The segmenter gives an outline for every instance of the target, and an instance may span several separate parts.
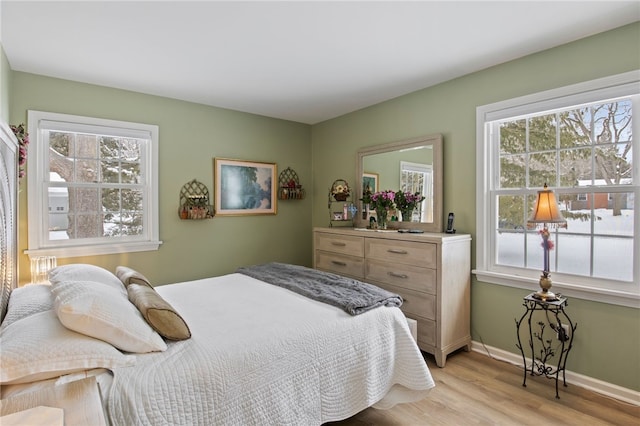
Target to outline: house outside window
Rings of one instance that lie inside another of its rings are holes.
[[[634,135],[640,134],[638,123],[632,116],[640,110],[639,72],[634,72],[485,106],[478,108],[477,260],[475,274],[482,281],[535,290],[543,263],[540,237],[536,229],[527,228],[527,222],[536,200],[537,193],[546,183],[556,194],[560,209],[569,227],[552,230],[553,249],[550,258],[550,268],[555,291],[571,296],[637,307],[640,300],[640,246],[638,210],[640,191],[639,161],[640,145]]]
[[[29,129],[32,142],[29,146],[28,166],[29,226],[29,255],[52,255],[67,257],[154,250],[159,247],[157,167],[158,126],[36,111],[28,111]]]

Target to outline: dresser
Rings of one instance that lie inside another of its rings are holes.
[[[460,348],[470,351],[470,247],[471,237],[467,234],[452,234],[430,233],[417,234],[399,233],[395,231],[380,231],[339,228],[314,228],[314,268],[347,276],[379,286],[402,296],[404,302],[401,308],[406,316],[417,321],[418,346],[424,351],[433,354],[439,367],[444,367],[447,355]]]

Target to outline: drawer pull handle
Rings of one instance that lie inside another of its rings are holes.
[[[388,275],[392,276],[392,277],[405,279],[409,278],[408,275],[400,273],[392,272],[388,272]]]
[[[396,254],[407,254],[409,253],[405,250],[399,249],[388,249],[388,252]]]
[[[341,261],[332,260],[331,262],[336,265],[341,266],[346,266],[346,263]]]
[[[343,247],[346,246],[346,243],[340,242],[336,242],[334,241],[330,243],[333,244],[331,245]]]

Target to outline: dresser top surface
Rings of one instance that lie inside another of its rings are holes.
[[[396,230],[374,230],[363,228],[347,228],[343,227],[335,228],[316,227],[313,232],[320,232],[341,235],[360,236],[370,238],[390,239],[406,241],[426,242],[443,243],[447,242],[470,241],[471,237],[470,234],[458,234],[436,233],[401,233]]]

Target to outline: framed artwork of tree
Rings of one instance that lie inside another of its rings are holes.
[[[277,214],[276,179],[277,167],[275,163],[271,163],[219,158],[214,158],[214,172],[215,206],[216,216],[264,215]]]

